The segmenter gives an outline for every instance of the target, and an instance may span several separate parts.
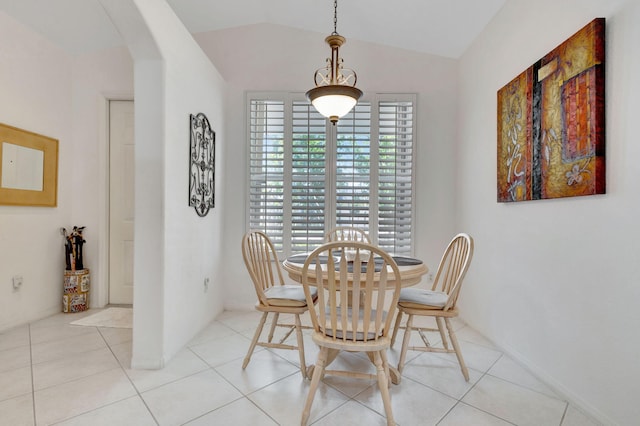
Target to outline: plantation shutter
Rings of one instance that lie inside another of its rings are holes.
[[[251,100],[250,105],[249,148],[249,225],[251,230],[259,230],[265,232],[273,242],[277,251],[282,251],[284,247],[284,212],[283,208],[284,190],[284,101]]]
[[[378,245],[389,252],[399,254],[407,254],[411,253],[413,202],[413,127],[413,102],[381,101],[379,105],[379,156],[378,173],[379,177],[378,186]]]
[[[336,154],[335,220],[336,226],[350,226],[360,228],[369,233],[371,205],[370,201],[371,187],[371,157],[372,153],[371,140],[371,104],[367,102],[359,102],[350,113],[340,119],[337,125]]]
[[[335,226],[351,226],[365,229],[374,243],[391,253],[408,255],[412,254],[413,213],[414,129],[415,95],[375,95],[372,101],[362,101],[334,127],[307,102],[294,95],[268,94],[248,101],[249,123],[249,192],[248,225],[251,230],[262,230],[269,236],[281,255],[311,251],[324,242],[326,233]]]
[[[326,120],[306,101],[294,101],[292,114],[292,138],[291,191],[291,252],[304,252],[311,251],[323,243],[325,234],[326,198],[327,175],[326,170]]]

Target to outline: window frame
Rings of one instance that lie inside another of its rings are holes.
[[[284,164],[283,177],[283,224],[289,224],[282,227],[282,250],[277,250],[278,256],[286,257],[296,253],[291,251],[292,231],[292,174],[293,150],[291,146],[293,139],[293,102],[307,102],[304,93],[272,91],[246,91],[245,96],[245,127],[246,133],[244,143],[247,150],[246,160],[245,209],[245,229],[249,230],[251,226],[251,196],[250,192],[251,178],[251,101],[258,100],[283,102],[283,137],[284,145],[283,160]],[[380,214],[379,197],[379,149],[373,149],[374,145],[378,148],[380,141],[380,134],[379,110],[381,102],[410,102],[412,106],[412,122],[410,127],[412,132],[411,159],[411,213],[410,250],[403,255],[415,255],[415,242],[417,207],[415,198],[416,186],[418,138],[417,131],[417,95],[413,93],[376,93],[363,96],[359,102],[370,102],[370,132],[371,150],[369,163],[376,165],[371,168],[371,181],[377,183],[371,189],[369,205],[376,208],[370,209],[369,220],[369,228],[378,230],[378,218]],[[337,127],[325,118],[326,173],[325,180],[325,218],[324,225],[325,233],[336,226],[337,213],[335,204],[337,167],[336,157],[337,137]],[[369,232],[373,244],[378,244],[378,233]]]

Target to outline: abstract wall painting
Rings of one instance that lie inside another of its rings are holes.
[[[510,202],[601,194],[605,192],[605,18],[596,18],[575,34],[535,63],[498,91],[497,96],[497,202]]]

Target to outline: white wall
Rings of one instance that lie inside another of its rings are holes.
[[[223,255],[225,267],[225,309],[250,308],[255,304],[255,294],[240,255],[240,242],[246,227],[245,204],[247,197],[247,170],[245,92],[250,91],[273,91],[306,92],[313,83],[313,71],[323,66],[331,51],[324,41],[327,34],[308,32],[270,24],[262,24],[197,34],[195,38],[230,85],[226,101],[228,130],[227,150],[224,162],[233,165],[225,171],[225,181],[228,186],[224,206],[224,239],[227,250]],[[455,231],[453,201],[455,169],[454,154],[456,133],[457,61],[353,40],[345,29],[346,45],[340,50],[346,66],[358,72],[358,87],[366,93],[418,93],[417,141],[416,254],[435,268],[444,247]]]
[[[72,154],[74,159],[72,192],[75,205],[67,225],[87,226],[84,232],[86,243],[84,247],[85,263],[91,270],[92,285],[90,295],[92,307],[103,307],[108,301],[108,183],[109,152],[108,139],[108,103],[109,99],[124,100],[133,100],[133,62],[126,48],[120,47],[74,57],[72,72],[72,111],[73,121],[72,132],[75,147]]]
[[[128,45],[134,60],[136,132],[135,165],[136,193],[135,204],[134,337],[132,366],[136,368],[160,368],[214,317],[222,311],[222,215],[218,206],[203,219],[188,204],[189,114],[206,113],[217,137],[216,188],[221,188],[225,180],[225,148],[224,103],[225,87],[223,79],[164,0],[138,0],[125,4],[119,1],[101,0]],[[224,204],[224,190],[216,193],[217,205]],[[204,287],[205,277],[211,279],[208,290]]]
[[[5,100],[0,106],[1,122],[59,139],[58,204],[55,208],[0,206],[0,318],[0,330],[35,320],[61,311],[62,277],[64,266],[63,239],[59,232],[60,227],[87,226],[84,235],[87,242],[84,248],[85,265],[92,270],[91,306],[103,306],[106,301],[100,300],[101,290],[107,286],[101,276],[101,260],[103,239],[100,230],[105,199],[100,196],[104,193],[105,183],[99,180],[105,166],[104,158],[106,113],[104,109],[105,97],[133,97],[132,62],[125,49],[119,48],[76,57],[72,57],[31,30],[18,23],[4,13],[0,13],[0,40],[0,54],[7,65],[0,75],[0,89]],[[12,291],[10,282],[12,275],[24,275],[24,285],[20,291]]]
[[[476,252],[461,299],[461,309],[467,321],[576,403],[606,424],[637,425],[640,412],[638,402],[640,335],[636,330],[640,320],[639,260],[640,170],[637,159],[640,154],[636,126],[640,114],[639,93],[640,60],[638,54],[640,9],[637,1],[543,0],[537,2],[509,1],[460,61],[460,141],[457,165],[458,177],[457,205],[459,227],[470,232],[476,239]],[[518,74],[596,17],[607,17],[606,69],[607,159],[607,195],[503,204],[496,203],[496,92]]]
[[[58,189],[57,207],[28,207],[0,206],[0,330],[62,311],[62,280],[64,265],[63,238],[59,231],[62,226],[69,227],[74,205],[72,162],[71,156],[74,150],[71,128],[71,61],[68,55],[0,11],[0,56],[3,65],[0,74],[0,91],[2,98],[0,105],[0,122],[54,138],[59,140]],[[24,279],[22,289],[14,292],[10,280],[15,275],[22,275]]]

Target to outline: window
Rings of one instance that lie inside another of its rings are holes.
[[[414,170],[415,95],[376,95],[373,99],[359,102],[354,109],[334,126],[317,112],[307,101],[290,94],[250,94],[248,98],[249,182],[248,224],[251,230],[261,230],[267,233],[280,253],[285,255],[312,250],[322,243],[328,230],[336,226],[352,226],[365,229],[374,243],[395,254],[412,254]]]

